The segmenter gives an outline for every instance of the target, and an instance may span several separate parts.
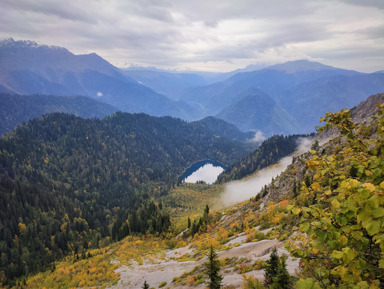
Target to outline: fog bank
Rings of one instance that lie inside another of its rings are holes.
[[[234,181],[229,183],[225,186],[224,191],[222,195],[222,201],[225,206],[229,206],[239,202],[241,202],[256,196],[265,185],[269,184],[272,180],[274,178],[281,174],[292,162],[292,158],[302,154],[309,151],[314,141],[313,138],[303,138],[299,140],[300,144],[297,150],[292,154],[280,160],[278,164],[269,167],[258,171],[256,175],[251,178],[243,181]]]

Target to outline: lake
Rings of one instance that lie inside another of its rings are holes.
[[[197,182],[202,181],[208,184],[212,184],[216,181],[219,174],[223,172],[226,168],[224,165],[218,162],[210,160],[204,160],[195,163],[190,166],[183,174],[179,179],[180,182],[193,183]]]

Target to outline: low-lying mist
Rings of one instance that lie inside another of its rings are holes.
[[[225,206],[229,206],[234,204],[251,198],[256,196],[264,186],[270,183],[273,180],[271,179],[276,177],[288,167],[292,162],[293,157],[297,156],[309,151],[314,141],[312,137],[310,138],[302,138],[299,140],[300,144],[294,153],[289,156],[285,157],[280,160],[278,164],[269,167],[258,171],[256,175],[246,180],[242,181],[236,181],[228,183],[225,187],[222,196],[222,201]]]

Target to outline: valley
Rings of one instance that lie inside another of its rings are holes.
[[[383,183],[383,174],[377,170],[381,165],[383,158],[370,158],[379,154],[382,140],[379,124],[383,122],[381,115],[377,118],[369,117],[377,111],[376,104],[383,101],[383,93],[371,97],[350,112],[359,126],[357,134],[343,137],[334,132],[322,132],[310,143],[297,149],[286,164],[287,168],[275,175],[271,182],[265,185],[252,196],[243,201],[239,198],[230,204],[225,203],[223,193],[227,184],[217,183],[213,185],[183,183],[170,189],[167,194],[159,197],[158,202],[171,217],[171,229],[162,233],[148,232],[137,235],[133,234],[122,238],[116,242],[100,239],[99,248],[94,247],[91,240],[88,250],[84,248],[77,254],[70,254],[62,259],[54,262],[54,267],[46,271],[32,274],[26,279],[19,279],[16,284],[29,288],[57,288],[88,287],[97,286],[103,288],[141,288],[145,281],[155,288],[206,288],[206,281],[203,264],[207,261],[207,255],[210,245],[214,246],[221,264],[222,284],[224,288],[237,288],[264,280],[266,262],[275,247],[280,256],[287,256],[286,265],[289,273],[296,278],[297,284],[306,284],[317,282],[313,277],[318,276],[298,265],[311,260],[300,254],[305,248],[298,250],[292,242],[306,231],[316,246],[318,233],[309,231],[304,218],[309,216],[298,217],[302,210],[309,210],[318,203],[311,201],[313,194],[321,202],[330,203],[338,209],[335,199],[341,205],[344,199],[337,194],[325,199],[323,193],[327,196],[330,192],[327,186],[335,186],[333,182],[338,182],[339,177],[343,180],[337,189],[348,190],[356,187],[356,182],[363,182],[361,188],[368,188],[372,198],[377,198]],[[322,188],[317,182],[321,173],[320,162],[330,167],[332,180]],[[353,148],[361,140],[365,145],[370,143],[370,148],[365,154],[357,151],[356,158],[367,156],[366,163],[356,164]],[[358,168],[352,179],[349,161],[352,165],[360,165],[371,169],[374,173],[370,174]],[[378,234],[381,228],[368,228],[367,237]],[[380,208],[367,197],[365,206]],[[239,182],[246,183],[256,176],[250,175]],[[259,154],[268,147],[266,141],[259,149]],[[340,167],[332,168],[336,157]],[[380,136],[371,138],[376,129]],[[324,252],[313,249],[317,254],[331,254]],[[364,274],[373,273],[372,269],[367,268]],[[368,180],[372,178],[374,185],[370,186]],[[341,266],[336,255],[333,260]],[[325,237],[331,240],[339,235]],[[378,250],[380,244],[374,246],[373,250]],[[314,227],[319,220],[313,219]],[[345,186],[349,181],[352,187]],[[334,246],[343,246],[344,242]],[[248,163],[244,157],[244,165]],[[354,246],[352,238],[350,246]],[[381,215],[378,210],[376,217]],[[323,226],[331,225],[324,222]]]
[[[305,59],[289,60],[284,63],[252,66],[226,73],[169,70],[147,67],[119,68],[95,53],[76,54],[63,47],[43,45],[38,42],[8,38],[0,42],[0,288],[148,288],[208,288],[211,268],[216,267],[220,288],[260,289],[264,288],[299,289],[340,288],[379,289],[384,287],[384,150],[384,72],[369,73],[335,67]]]

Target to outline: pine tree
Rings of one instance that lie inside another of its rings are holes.
[[[221,288],[221,284],[223,277],[219,274],[220,270],[220,264],[215,251],[212,245],[211,244],[210,250],[208,254],[208,262],[205,263],[206,271],[207,277],[208,275],[209,280],[208,285],[209,283],[209,289],[217,289]]]
[[[273,278],[273,283],[270,288],[273,289],[288,289],[292,288],[292,280],[290,275],[286,268],[285,258],[280,258],[279,266],[278,267],[278,271],[276,277]]]
[[[150,287],[146,281],[145,281],[142,287],[144,289],[150,289]]]
[[[209,218],[209,207],[207,204],[204,210],[203,218],[205,223],[207,223]]]
[[[313,145],[311,146],[311,150],[317,150],[319,147],[319,143],[317,139],[314,144],[313,142]]]
[[[267,267],[265,270],[265,275],[264,273],[265,279],[264,283],[266,287],[270,287],[273,283],[273,278],[277,276],[279,267],[279,256],[278,256],[276,248],[275,247],[273,251],[270,255],[270,259],[266,261],[267,265]]]
[[[296,197],[297,197],[298,193],[297,185],[296,180],[294,180],[293,187],[293,196]]]

